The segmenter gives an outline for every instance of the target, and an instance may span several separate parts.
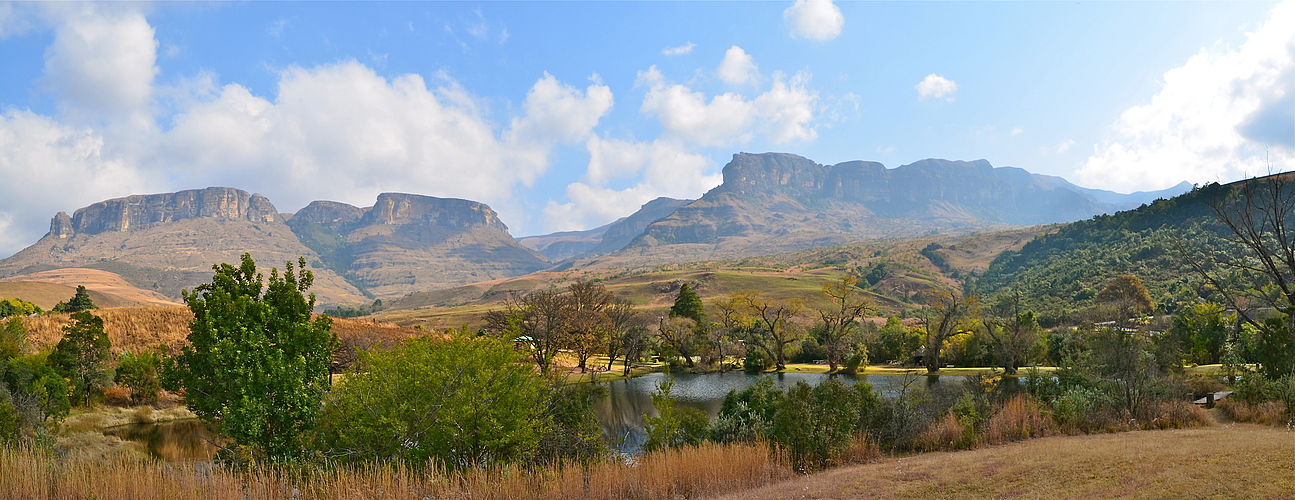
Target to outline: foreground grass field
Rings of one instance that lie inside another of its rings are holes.
[[[957,499],[1012,498],[1295,498],[1295,430],[1248,424],[1233,424],[1202,428],[1043,438],[955,453],[931,453],[901,458],[886,458],[869,464],[842,468],[719,497],[726,500],[803,498],[832,499],[885,498]]]

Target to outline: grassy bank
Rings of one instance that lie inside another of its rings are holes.
[[[872,498],[974,499],[994,498],[1290,498],[1295,489],[1295,462],[1290,459],[1295,445],[1295,431],[1256,425],[1237,424],[1200,428],[1043,438],[955,453],[935,453],[883,459],[870,464],[846,467],[721,497],[727,499],[819,498],[824,499]]]

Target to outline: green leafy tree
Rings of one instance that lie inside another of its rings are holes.
[[[117,357],[116,384],[132,389],[132,399],[137,403],[151,404],[156,403],[161,389],[161,385],[159,373],[161,365],[161,356],[155,351],[146,351],[136,354],[126,350]]]
[[[1097,294],[1095,301],[1100,304],[1117,304],[1121,307],[1130,309],[1134,314],[1148,314],[1154,310],[1154,306],[1148,290],[1137,276],[1129,274],[1121,274],[1110,279],[1104,289]]]
[[[27,339],[27,329],[21,318],[16,317],[12,317],[0,324],[0,364],[10,359],[14,358],[23,354],[26,349]]]
[[[289,261],[283,274],[272,268],[267,286],[250,254],[244,254],[238,267],[227,264],[215,265],[212,282],[200,285],[192,292],[181,293],[194,316],[188,337],[189,343],[176,359],[174,378],[184,387],[190,408],[219,434],[230,438],[242,449],[225,451],[240,451],[237,455],[279,461],[294,458],[303,448],[305,433],[315,427],[329,383],[328,376],[333,352],[338,343],[327,315],[311,320],[316,296],[303,293],[313,284],[313,273],[305,269],[305,259],[298,259],[299,271]]]
[[[96,309],[97,307],[93,302],[86,289],[83,285],[78,285],[74,296],[67,301],[56,304],[52,310],[56,312],[72,313]]]
[[[321,431],[328,455],[347,461],[383,461],[400,460],[415,464],[433,463],[452,469],[504,463],[520,459],[534,450],[550,422],[545,416],[546,385],[507,343],[495,337],[473,337],[459,333],[448,339],[417,337],[390,351],[364,351],[362,369],[352,372],[330,395]],[[580,415],[568,416],[569,423],[579,427]]]
[[[74,399],[79,399],[88,407],[92,396],[102,394],[103,390],[111,384],[113,377],[110,354],[111,344],[105,331],[103,319],[86,311],[72,312],[73,323],[63,327],[64,334],[49,358],[49,363],[65,377],[71,380]]]
[[[704,305],[699,295],[685,282],[681,287],[676,299],[670,310],[669,316],[674,317],[682,317],[689,318],[695,321],[697,325],[702,325],[706,324],[706,313]]]
[[[680,406],[672,394],[673,379],[668,378],[652,393],[653,405],[659,414],[655,417],[644,416],[648,438],[644,445],[644,450],[651,451],[699,444],[705,440],[709,419],[705,412],[694,408]]]
[[[15,298],[4,298],[0,300],[0,319],[12,316],[24,316],[41,313],[42,311],[40,307],[32,303]]]
[[[796,384],[781,398],[772,419],[770,438],[789,458],[793,466],[801,470],[807,470],[825,467],[848,448],[855,435],[861,433],[881,407],[881,402],[867,383],[861,382],[850,387],[833,377],[811,388],[803,381]]]
[[[1223,307],[1218,303],[1194,304],[1181,310],[1173,319],[1173,323],[1168,333],[1190,355],[1192,360],[1200,364],[1213,364],[1221,362],[1229,335],[1236,320],[1235,315],[1226,314]]]

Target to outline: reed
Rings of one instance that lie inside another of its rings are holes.
[[[1039,404],[1029,397],[1022,395],[1017,395],[1005,403],[987,420],[985,428],[985,441],[991,444],[999,444],[1039,437],[1045,437],[1056,433],[1056,426],[1052,419],[1043,413]]]
[[[695,498],[757,487],[790,477],[790,469],[771,458],[764,444],[722,446],[711,444],[643,455],[632,463],[613,462],[532,469],[511,467],[497,470],[475,470],[460,474],[395,465],[377,465],[337,468],[304,468],[254,467],[240,472],[206,464],[173,465],[123,455],[92,460],[76,456],[58,457],[43,452],[9,448],[0,450],[0,489],[8,500],[76,500],[96,498],[139,500],[195,498],[215,499],[319,499],[396,500],[432,498],[486,500],[520,498],[553,499],[643,499]]]

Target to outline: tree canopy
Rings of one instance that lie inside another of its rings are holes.
[[[299,259],[297,270],[290,261],[282,274],[272,268],[267,285],[249,254],[244,254],[238,267],[227,264],[215,265],[212,282],[200,285],[191,293],[185,291],[182,295],[194,316],[188,337],[189,343],[176,359],[175,377],[184,387],[190,408],[219,433],[234,440],[239,454],[276,461],[294,458],[304,446],[304,432],[314,427],[319,417],[321,402],[329,384],[329,367],[337,341],[327,316],[311,319],[316,296],[303,293],[313,284],[313,274],[305,268],[305,259]]]

